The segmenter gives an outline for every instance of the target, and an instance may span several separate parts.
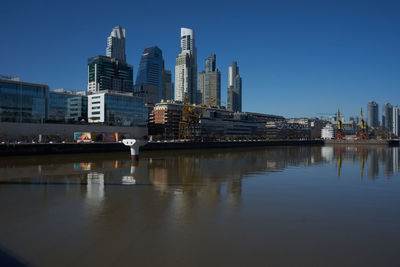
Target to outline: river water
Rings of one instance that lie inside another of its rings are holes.
[[[81,154],[26,157],[0,157],[0,265],[16,264],[36,266],[338,266],[400,266],[400,173],[399,147],[373,147],[317,146],[312,147],[280,147],[239,149],[144,152],[138,164],[133,164],[128,153]]]

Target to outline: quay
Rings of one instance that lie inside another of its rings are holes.
[[[399,140],[323,140],[319,139],[313,140],[258,140],[214,141],[195,142],[171,141],[156,141],[150,142],[141,147],[140,151],[178,150],[187,149],[199,149],[249,147],[287,146],[312,146],[335,145],[372,145],[395,146],[399,146]],[[16,144],[12,143],[0,144],[0,156],[27,155],[52,154],[94,153],[115,152],[129,152],[130,148],[122,143],[108,142],[96,142],[94,143],[34,143],[24,143]]]

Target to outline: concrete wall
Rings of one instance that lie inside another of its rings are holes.
[[[147,134],[147,127],[139,127],[135,126],[133,127],[111,126],[88,124],[90,125],[68,124],[56,124],[46,123],[42,124],[36,123],[20,123],[4,122],[0,122],[0,138],[8,138],[10,139],[18,137],[22,135],[28,137],[32,135],[52,135],[65,136],[70,139],[73,139],[74,132],[111,132],[128,133],[134,137],[139,138]]]

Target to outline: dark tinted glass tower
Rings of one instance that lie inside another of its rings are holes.
[[[153,46],[155,47],[146,48],[142,54],[140,62],[138,69],[138,73],[136,78],[135,91],[143,94],[146,98],[146,102],[151,103],[157,103],[161,101],[162,95],[162,76],[163,64],[162,51],[157,46]]]

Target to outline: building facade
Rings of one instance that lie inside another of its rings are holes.
[[[375,128],[379,127],[378,110],[378,104],[374,101],[370,101],[367,106],[367,125],[370,127]]]
[[[0,80],[0,122],[43,122],[47,119],[49,87],[46,85],[29,83],[12,80]]]
[[[172,81],[172,75],[170,70],[166,70],[164,66],[164,62],[163,61],[162,78],[162,99],[166,101],[169,100],[174,100],[174,85]]]
[[[239,68],[236,61],[234,61],[232,65],[232,66],[229,67],[229,77],[228,98],[228,109],[234,112],[241,112],[242,110],[242,79],[239,74]]]
[[[106,91],[95,94],[88,95],[88,119],[89,123],[98,123],[116,126],[147,126],[148,110],[144,105],[144,99],[140,97],[135,96],[131,93],[118,93],[110,91]]]
[[[220,71],[216,67],[216,56],[217,55],[213,54],[205,60],[205,70],[199,73],[198,88],[201,94],[202,98],[202,103],[206,105],[221,106],[221,75]]]
[[[391,104],[389,103],[385,103],[382,108],[382,126],[386,127],[391,133],[393,130],[393,108]]]
[[[181,28],[181,52],[176,59],[175,74],[175,101],[184,101],[185,94],[189,94],[189,102],[192,103],[197,104],[201,103],[201,95],[197,88],[197,48],[195,47],[195,43],[194,30],[186,28]]]
[[[179,134],[179,123],[182,118],[182,104],[173,101],[167,100],[156,104],[153,109],[150,113],[149,116],[148,131],[149,135],[161,137],[168,139],[173,139],[178,138]]]
[[[393,127],[393,131],[392,131],[395,136],[399,136],[400,128],[399,121],[400,111],[398,107],[393,107],[393,121],[392,125]]]
[[[139,93],[145,97],[145,103],[157,103],[161,101],[162,97],[162,78],[163,62],[162,51],[157,46],[153,46],[155,47],[146,48],[142,54],[140,62],[136,79],[135,89],[135,93]]]
[[[106,56],[124,62],[126,62],[126,58],[125,45],[126,45],[125,38],[125,28],[124,30],[121,26],[118,26],[114,27],[110,35],[107,40]]]
[[[99,55],[88,59],[88,80],[87,91],[91,93],[96,93],[105,90],[124,92],[133,92],[133,67],[125,62],[117,59]]]
[[[57,89],[49,92],[49,100],[47,121],[52,122],[66,122],[67,120],[68,106],[68,99],[76,97],[76,93],[74,91],[61,89]]]
[[[78,95],[76,96],[68,99],[67,102],[67,108],[66,121],[69,122],[88,122],[88,97],[83,95]]]

